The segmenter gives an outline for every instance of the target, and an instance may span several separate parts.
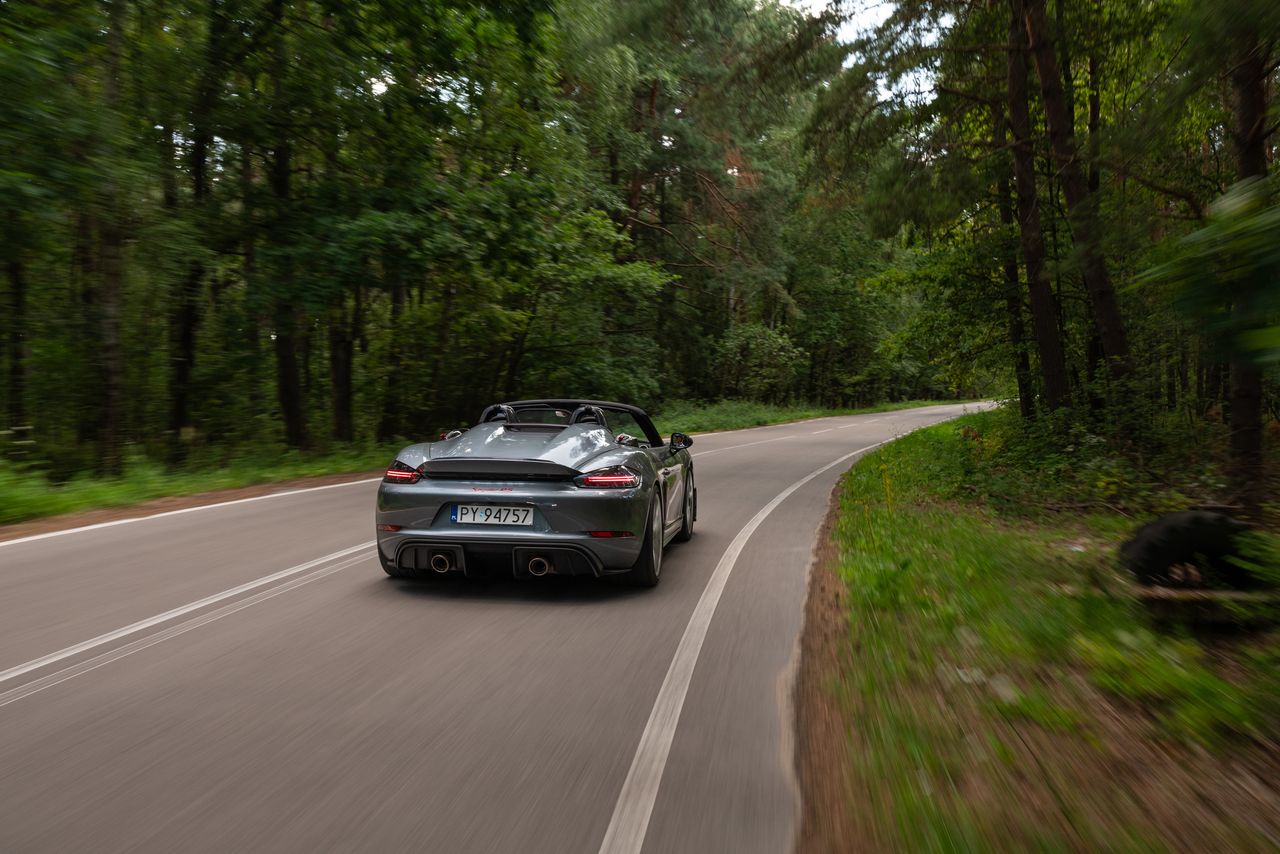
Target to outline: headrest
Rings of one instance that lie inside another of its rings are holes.
[[[570,417],[569,424],[588,423],[595,423],[603,426],[607,423],[603,412],[599,407],[588,405],[582,405],[577,408]]]
[[[504,404],[495,404],[486,408],[482,414],[480,420],[481,423],[500,421],[511,423],[516,422],[516,414],[514,409],[510,405]]]

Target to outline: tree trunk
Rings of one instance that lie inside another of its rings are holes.
[[[1064,351],[1058,328],[1056,302],[1044,268],[1045,250],[1042,231],[1031,137],[1025,34],[1017,17],[1011,18],[1007,81],[1009,126],[1013,138],[1012,152],[1022,250],[1026,267],[1033,329],[1039,354],[1045,404],[1050,411],[1060,408],[1068,400],[1067,372]]]
[[[104,474],[115,475],[122,473],[124,363],[121,342],[121,306],[123,295],[124,259],[123,255],[124,233],[118,222],[119,210],[108,210],[100,229],[100,355],[103,371],[100,469]]]
[[[1121,379],[1130,372],[1130,356],[1127,336],[1101,246],[1094,198],[1089,191],[1087,180],[1081,169],[1076,144],[1072,134],[1071,108],[1064,93],[1061,74],[1045,14],[1044,0],[1013,0],[1020,6],[1029,46],[1039,76],[1048,132],[1074,231],[1074,239],[1084,258],[1083,276],[1112,378]]]
[[[275,293],[273,302],[275,326],[274,346],[277,370],[277,397],[284,422],[286,443],[291,447],[303,448],[309,445],[305,404],[302,393],[297,351],[299,311],[292,304],[295,271],[292,260],[284,257],[276,271]],[[289,126],[289,106],[285,92],[285,81],[289,66],[284,34],[280,35],[276,48],[273,101],[281,116],[277,129],[278,135],[270,166],[269,180],[276,207],[273,240],[282,243],[290,239],[292,154],[293,149]]]
[[[1003,264],[1005,298],[1009,339],[1014,350],[1015,374],[1019,398],[1020,411],[1023,418],[1030,419],[1034,414],[1034,390],[1031,379],[1031,369],[1027,346],[1024,321],[1022,313],[1021,285],[1019,278],[1016,252],[1012,246],[1007,246]],[[1012,207],[1009,198],[1010,188],[1008,180],[1000,180],[998,188],[1000,199],[1000,216],[1002,224],[1012,227],[1013,221]]]
[[[248,347],[247,389],[250,411],[255,415],[261,411],[263,402],[261,392],[261,347],[260,336],[261,322],[257,275],[256,238],[254,221],[253,190],[254,177],[251,148],[246,142],[241,149],[240,191],[242,206],[242,274],[246,290],[245,307],[246,338]]]
[[[351,329],[346,322],[343,309],[338,308],[331,313],[328,333],[330,370],[332,393],[333,436],[338,442],[351,443],[354,438],[353,413],[353,378],[354,340]]]
[[[277,364],[277,398],[285,425],[285,441],[290,447],[305,448],[309,446],[309,440],[298,356],[298,313],[289,305],[287,300],[277,301],[274,346]]]
[[[1089,152],[1088,175],[1088,190],[1095,194],[1100,191],[1101,173],[1098,163],[1099,147],[1099,137],[1101,117],[1100,92],[1101,88],[1100,75],[1100,63],[1096,47],[1091,50],[1088,59],[1088,145]]]
[[[1237,350],[1230,367],[1230,416],[1231,478],[1234,489],[1247,512],[1256,516],[1263,496],[1262,407],[1262,370],[1252,359]],[[1263,178],[1267,173],[1266,123],[1267,119],[1267,60],[1255,36],[1251,35],[1242,41],[1231,72],[1231,81],[1234,97],[1234,127],[1232,131],[1240,179]],[[1252,321],[1247,295],[1234,295],[1233,312],[1242,328]]]
[[[1004,241],[1003,258],[1004,292],[1009,340],[1014,352],[1015,376],[1018,390],[1020,411],[1024,420],[1034,417],[1034,395],[1022,308],[1021,285],[1019,280],[1016,248],[1011,244]],[[999,218],[1005,232],[1012,232],[1014,221],[1010,182],[1003,170],[997,184]],[[1007,120],[1004,112],[996,108],[993,117],[996,133],[996,149],[1003,148],[1007,143]]]
[[[6,400],[8,427],[14,429],[26,427],[25,390],[26,380],[26,285],[25,268],[21,258],[14,256],[8,262],[8,274],[10,285],[10,311],[8,321],[8,370]]]
[[[657,101],[660,89],[659,81],[655,79],[650,82],[646,92],[636,92],[633,101],[633,107],[635,114],[635,131],[640,132],[649,124],[651,134],[656,135],[660,134],[656,121]],[[632,174],[628,191],[627,204],[632,219],[631,226],[631,242],[638,251],[639,239],[639,223],[643,199],[643,188],[647,175],[640,167],[636,167]]]
[[[1067,106],[1067,132],[1074,137],[1076,127],[1075,102],[1075,84],[1071,58],[1071,51],[1067,36],[1069,32],[1066,21],[1065,0],[1055,0],[1055,20],[1056,30],[1059,35],[1058,43],[1060,68],[1061,67],[1065,101]]]
[[[383,410],[377,433],[379,441],[386,441],[404,434],[401,411],[402,403],[400,391],[401,385],[401,356],[400,337],[403,333],[401,322],[404,305],[404,290],[398,263],[388,257],[383,264],[391,279],[390,288],[390,314],[389,333],[391,338],[387,360],[387,382],[383,402]]]
[[[286,443],[292,448],[305,448],[308,444],[308,439],[297,355],[297,314],[285,304],[278,308],[276,319],[274,344],[277,366],[277,394],[284,421]]]
[[[446,357],[451,347],[451,336],[457,292],[457,286],[452,273],[446,271],[442,285],[439,320],[437,320],[435,357],[433,361],[430,377],[430,391],[434,399],[434,404],[431,408],[432,423],[424,426],[434,429],[450,412],[456,404],[454,400],[446,400],[442,388],[445,384]]]
[[[204,264],[195,257],[188,264],[186,275],[177,280],[172,298],[170,320],[170,409],[169,426],[173,439],[172,453],[176,461],[186,456],[184,434],[191,426],[189,406],[195,358],[196,330],[199,319],[198,299],[204,276]],[[190,159],[195,220],[198,226],[205,224],[203,215],[207,196],[207,162],[210,137],[202,115],[193,116],[193,133]]]
[[[192,261],[185,276],[178,281],[170,318],[170,407],[169,428],[173,435],[173,452],[176,460],[185,456],[185,433],[191,426],[189,406],[195,358],[196,328],[199,316],[198,295],[203,276],[203,263]]]
[[[113,178],[108,175],[102,186],[100,200],[102,215],[99,231],[100,286],[98,295],[100,312],[99,341],[103,378],[101,391],[102,409],[100,431],[100,469],[104,474],[117,475],[123,471],[123,428],[124,365],[121,337],[121,315],[123,292],[125,235],[121,222],[122,214],[118,189]],[[114,0],[109,9],[104,94],[104,106],[111,121],[120,108],[120,76],[124,39],[124,0]]]
[[[71,303],[79,308],[73,320],[77,361],[85,366],[84,375],[74,378],[77,408],[76,419],[76,443],[82,445],[97,444],[100,435],[102,396],[100,391],[102,382],[101,366],[97,351],[100,326],[98,306],[97,208],[93,205],[87,205],[75,213],[72,254],[69,281]]]

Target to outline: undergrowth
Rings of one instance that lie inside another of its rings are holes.
[[[1247,753],[1280,737],[1280,658],[1275,635],[1244,638],[1228,648],[1207,649],[1185,628],[1154,630],[1115,566],[1114,547],[1130,529],[1153,513],[1216,499],[1221,488],[1214,460],[1186,463],[1188,448],[1169,445],[1136,461],[1132,449],[1082,432],[1051,437],[1021,428],[1016,413],[994,410],[918,431],[864,458],[845,477],[838,491],[838,571],[847,584],[848,652],[837,690],[854,724],[851,751],[857,777],[880,792],[858,810],[871,809],[881,842],[908,850],[982,850],[994,845],[1041,848],[1114,847],[1120,834],[1142,849],[1167,836],[1132,795],[1106,776],[1110,754],[1125,755],[1112,716],[1125,720],[1122,737],[1215,755]],[[1264,534],[1253,558],[1266,564],[1280,553]],[[975,788],[1002,790],[993,800],[974,799]],[[1027,748],[1042,739],[1058,753]],[[1063,787],[1078,774],[1082,791]]]

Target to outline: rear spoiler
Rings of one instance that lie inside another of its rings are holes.
[[[446,458],[426,461],[420,468],[425,476],[431,478],[450,478],[465,479],[469,477],[488,480],[499,479],[511,479],[515,480],[530,479],[565,480],[573,478],[579,474],[577,470],[552,462],[533,459],[471,458]]]

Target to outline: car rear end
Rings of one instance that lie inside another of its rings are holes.
[[[389,470],[378,492],[376,516],[378,548],[383,564],[392,575],[507,574],[523,577],[553,574],[597,576],[627,570],[635,563],[643,541],[647,509],[642,473],[614,465],[584,473],[561,465],[535,460],[490,460],[424,461],[416,467],[400,458]]]

